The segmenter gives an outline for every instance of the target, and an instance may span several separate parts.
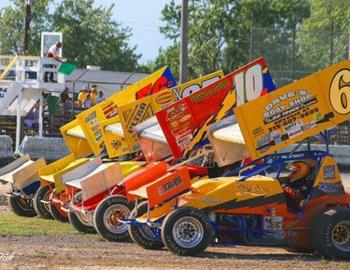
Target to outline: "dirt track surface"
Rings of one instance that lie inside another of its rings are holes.
[[[204,254],[198,257],[178,257],[164,249],[160,251],[152,251],[144,250],[132,243],[116,243],[106,242],[96,235],[70,234],[59,236],[38,235],[32,236],[0,236],[0,269],[98,269],[202,269],[275,269],[345,269],[350,269],[350,263],[342,261],[329,261],[315,255],[291,253],[281,248],[259,247],[243,247],[239,246],[229,247],[209,247]],[[9,262],[1,262],[1,255],[14,253],[14,259]],[[345,174],[343,178],[348,191],[350,191],[350,174]],[[1,206],[4,201],[0,197],[0,211],[7,211],[5,206]]]
[[[14,260],[10,262],[0,262],[0,269],[123,269],[299,269],[349,269],[348,262],[326,261],[316,255],[298,254],[290,253],[280,248],[250,247],[211,247],[201,257],[178,257],[165,250],[159,251],[150,251],[144,250],[131,243],[110,243],[99,240],[98,236],[88,235],[73,235],[60,237],[37,236],[31,237],[6,237],[0,238],[0,252],[10,253],[15,252]]]

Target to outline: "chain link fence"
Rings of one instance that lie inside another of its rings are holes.
[[[297,26],[292,29],[281,29],[252,27],[250,35],[250,58],[253,59],[263,55],[267,62],[271,74],[277,86],[280,87],[318,71],[348,58],[349,58],[349,33],[340,32],[336,30],[343,28],[332,21],[330,25],[326,26],[322,30],[304,30],[297,27]],[[330,131],[330,142],[333,144],[350,144],[350,122],[346,122],[338,126]]]

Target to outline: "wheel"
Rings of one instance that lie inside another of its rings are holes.
[[[84,233],[96,233],[96,232],[95,228],[91,225],[90,224],[88,219],[84,214],[80,213],[75,213],[71,211],[69,211],[68,216],[70,222],[77,231]]]
[[[68,222],[68,214],[62,210],[61,209],[59,204],[51,203],[49,205],[49,209],[50,213],[55,220],[62,222]]]
[[[184,208],[179,208],[167,215],[163,222],[161,236],[162,234],[162,241],[169,250],[174,253],[181,256],[191,256],[200,253],[206,249],[214,235],[214,232],[209,220],[204,212],[194,208],[188,207]]]
[[[106,240],[115,242],[118,241],[124,241],[129,240],[128,225],[120,223],[119,219],[128,218],[134,206],[134,203],[128,201],[125,196],[118,195],[114,195],[106,198],[100,202],[94,212],[93,221],[97,232]]]
[[[129,227],[129,233],[132,240],[140,246],[144,248],[144,249],[155,250],[159,250],[163,248],[164,246],[163,242],[156,237],[150,227],[146,225],[137,225],[131,224]],[[147,212],[147,208],[148,202],[144,201],[134,208],[130,215],[131,220],[132,219],[136,219],[134,218],[141,216]]]
[[[37,215],[34,209],[33,210],[32,200],[30,199],[25,199],[19,196],[10,196],[6,198],[10,209],[12,211],[17,215],[20,216],[29,217],[33,217]]]
[[[39,187],[39,188],[35,194],[34,198],[33,199],[33,207],[38,216],[44,218],[48,219],[52,219],[53,218],[50,212],[48,204],[42,203],[41,200],[48,201],[49,197],[51,192],[49,186],[44,186],[46,187]]]
[[[342,208],[334,208],[336,209],[331,209],[323,213],[316,216],[311,229],[312,235],[312,243],[316,251],[326,258],[345,259],[350,259],[350,209]]]

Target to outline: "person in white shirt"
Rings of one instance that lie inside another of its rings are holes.
[[[53,44],[49,49],[47,53],[47,57],[51,58],[55,58],[58,61],[62,62],[63,59],[60,56],[61,49],[62,47],[62,43],[60,42],[56,42],[58,43]]]
[[[105,99],[103,95],[104,95],[102,91],[99,91],[99,93],[97,97],[96,98],[96,103],[99,103],[103,101],[104,99],[105,101]]]

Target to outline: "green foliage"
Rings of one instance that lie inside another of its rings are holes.
[[[311,16],[301,25],[300,30],[297,35],[297,41],[299,49],[298,53],[301,60],[300,66],[308,67],[311,71],[316,71],[327,66],[347,58],[348,54],[348,48],[349,36],[348,36],[350,9],[350,0],[344,0],[330,1],[324,0],[310,0],[311,6]]]
[[[36,235],[40,234],[51,235],[60,235],[69,233],[70,234],[75,234],[78,232],[68,223],[63,223],[53,220],[44,219],[36,217],[28,218],[20,217],[11,212],[7,211],[2,211],[0,214],[0,235]]]
[[[53,25],[57,31],[63,32],[64,40],[64,53],[66,57],[79,66],[83,67],[89,64],[103,67],[103,69],[112,70],[116,69],[126,71],[134,71],[137,65],[137,61],[140,56],[135,54],[135,48],[130,48],[128,44],[128,40],[130,36],[130,29],[121,27],[117,22],[113,21],[112,16],[112,11],[113,5],[107,8],[102,6],[95,8],[93,6],[94,0],[64,0],[56,6],[53,16]]]
[[[22,48],[24,35],[24,21],[25,9],[24,5],[25,1],[21,0],[11,0],[11,5],[0,10],[0,54],[8,55],[20,53],[22,52]],[[29,50],[32,55],[40,55],[41,33],[43,31],[50,31],[52,28],[51,17],[49,14],[49,7],[50,0],[36,0],[34,5],[32,6],[31,29],[30,33]]]
[[[137,61],[141,57],[135,53],[136,47],[130,47],[128,43],[131,35],[130,29],[123,27],[112,19],[112,9],[114,5],[107,7],[100,6],[96,8],[93,5],[95,0],[63,0],[58,2],[49,0],[34,0],[32,8],[32,15],[30,37],[29,55],[40,55],[41,31],[54,31],[63,32],[63,37],[64,41],[63,50],[64,57],[78,66],[83,68],[87,65],[95,65],[100,66],[104,69],[109,70],[135,71],[138,67]],[[24,15],[25,9],[23,0],[11,0],[11,6],[4,8],[0,11],[0,54],[10,54],[21,53],[22,49],[24,26]],[[50,3],[54,12],[50,13]]]
[[[228,72],[247,63],[251,58],[265,53],[263,49],[254,48],[255,55],[250,55],[250,51],[251,27],[254,22],[254,28],[270,28],[279,30],[264,36],[259,36],[259,42],[268,45],[274,46],[278,41],[283,40],[290,36],[291,29],[293,25],[302,23],[304,19],[309,16],[309,4],[307,0],[293,0],[289,1],[279,0],[192,0],[189,4],[189,68],[192,78],[208,73],[221,68]],[[173,1],[164,6],[161,19],[166,25],[160,29],[163,34],[175,43],[168,48],[161,50],[159,56],[155,62],[159,65],[167,63],[171,66],[178,66],[178,53],[174,53],[178,48],[179,39],[180,11],[180,6]],[[285,59],[289,57],[287,52],[281,49],[278,53],[275,54],[276,59]],[[275,51],[279,48],[273,48]]]

